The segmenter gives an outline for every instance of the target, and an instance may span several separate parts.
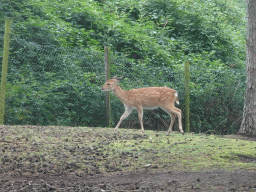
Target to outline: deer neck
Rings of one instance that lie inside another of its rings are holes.
[[[118,98],[122,101],[125,101],[126,99],[126,91],[122,90],[120,86],[118,85],[116,85],[115,90],[113,92],[116,96]]]

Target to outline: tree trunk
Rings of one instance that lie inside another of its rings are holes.
[[[246,50],[246,78],[246,84],[245,97],[242,123],[239,131],[238,134],[243,134],[247,135],[256,136],[256,0],[247,0],[247,29]]]

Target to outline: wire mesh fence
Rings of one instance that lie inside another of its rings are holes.
[[[9,67],[8,82],[7,86],[9,90],[7,94],[6,119],[6,124],[28,124],[51,125],[91,126],[102,125],[100,122],[104,114],[101,106],[104,101],[104,95],[100,94],[100,87],[104,80],[104,54],[91,51],[84,51],[79,48],[67,49],[63,49],[55,47],[42,46],[31,43],[26,43],[26,41],[17,41],[13,40],[11,44],[9,60],[10,65]]]
[[[104,51],[97,52],[79,47],[67,48],[62,48],[54,46],[42,45],[13,37],[11,41],[10,48],[6,101],[5,120],[5,124],[57,125],[76,126],[105,127],[108,123],[105,105],[105,93],[100,90],[105,81],[105,58]],[[232,133],[236,131],[240,125],[242,113],[244,84],[245,76],[238,71],[218,67],[218,65],[214,66],[208,66],[202,65],[199,57],[198,62],[190,64],[190,76],[191,80],[190,85],[190,104],[191,114],[190,119],[191,131],[200,132],[205,132],[209,131],[217,133]],[[180,105],[176,107],[181,109],[184,115],[185,108],[184,63],[188,58],[178,62],[178,65],[168,66],[164,65],[160,66],[151,65],[142,59],[132,59],[128,57],[123,53],[110,51],[109,56],[110,77],[116,76],[124,76],[124,79],[120,82],[120,86],[125,90],[136,88],[158,86],[166,86],[177,90],[180,98]],[[171,121],[169,115],[159,109],[145,111],[143,120],[145,129],[158,130],[167,130]],[[110,95],[111,117],[110,126],[114,127],[118,121],[124,110],[123,104],[112,94]],[[121,127],[141,129],[136,111],[121,124]],[[177,129],[177,122],[175,122],[174,129]]]

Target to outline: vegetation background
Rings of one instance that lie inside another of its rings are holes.
[[[5,124],[58,125],[81,126],[94,126],[101,127],[106,126],[105,107],[104,102],[105,94],[99,90],[104,83],[104,46],[111,46],[111,76],[118,75],[127,77],[120,83],[122,88],[127,90],[132,88],[150,86],[167,86],[178,90],[181,102],[180,108],[184,111],[184,61],[190,61],[191,131],[196,132],[205,132],[209,130],[218,134],[237,133],[242,118],[246,74],[245,70],[246,4],[244,0],[124,0],[120,1],[108,0],[78,0],[72,1],[58,0],[54,1],[46,0],[3,0],[0,4],[0,58],[3,51],[4,23],[6,18],[12,18],[11,44],[9,60]],[[145,112],[144,124],[146,129],[157,130],[167,130],[169,119],[167,114],[160,110]],[[116,124],[124,109],[122,104],[116,97],[111,97],[112,115],[112,125]],[[121,127],[138,126],[136,112],[130,118],[123,123]]]

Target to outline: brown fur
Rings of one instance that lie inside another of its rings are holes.
[[[183,133],[182,127],[181,116],[181,110],[174,106],[175,101],[179,105],[178,95],[176,90],[165,87],[151,87],[136,89],[134,89],[127,91],[122,90],[118,83],[121,78],[117,78],[116,76],[112,79],[108,80],[102,88],[103,91],[112,91],[123,103],[125,107],[125,112],[121,117],[114,131],[116,132],[121,123],[125,118],[129,116],[131,112],[135,109],[137,109],[140,122],[142,132],[144,132],[143,121],[142,123],[143,113],[143,109],[152,109],[160,107],[165,111],[171,116],[171,123],[168,132],[171,132],[174,121],[176,115],[178,116],[179,124],[179,130]]]

